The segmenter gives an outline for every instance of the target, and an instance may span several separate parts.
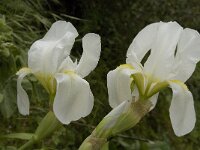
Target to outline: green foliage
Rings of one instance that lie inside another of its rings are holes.
[[[0,19],[0,58],[1,56],[0,63],[1,70],[0,79],[0,93],[1,97],[0,104],[1,111],[3,116],[9,118],[15,110],[16,102],[16,86],[13,87],[11,79],[13,75],[17,70],[16,66],[16,62],[19,61],[20,55],[20,54],[19,50],[17,46],[15,46],[12,36],[12,28],[11,28],[7,25],[4,17],[3,17],[1,18]]]
[[[16,139],[29,140],[31,139],[34,134],[30,133],[14,133],[12,134],[11,134],[0,136],[0,140],[2,138],[10,138],[13,139],[11,138]]]
[[[96,69],[86,78],[89,82],[95,98],[95,105],[91,114],[87,117],[62,128],[53,135],[45,140],[42,144],[35,145],[35,148],[74,150],[78,148],[81,143],[91,132],[94,128],[111,109],[108,104],[106,82],[106,75],[109,70],[114,69],[121,64],[125,63],[126,52],[128,47],[135,36],[143,27],[150,23],[158,21],[166,21],[175,20],[185,27],[193,28],[200,31],[200,1],[196,0],[171,0],[167,1],[161,0],[138,0],[132,1],[122,0],[118,1],[114,0],[89,1],[73,0],[68,1],[62,0],[1,0],[0,3],[0,97],[0,108],[1,112],[0,117],[1,121],[0,126],[0,136],[15,132],[23,133],[27,132],[30,133],[34,132],[39,123],[48,111],[48,95],[34,77],[30,76],[22,83],[30,97],[31,109],[30,116],[25,117],[20,115],[16,108],[16,78],[15,74],[19,68],[27,66],[27,51],[32,43],[43,36],[52,23],[56,20],[60,19],[72,22],[80,33],[80,37],[89,32],[94,32],[100,34],[102,39],[102,50],[101,59]],[[171,90],[165,90],[160,94],[158,103],[155,109],[139,123],[136,127],[113,138],[109,141],[111,150],[119,149],[121,150],[125,149],[129,150],[138,149],[144,150],[159,149],[165,150],[172,149],[184,149],[191,150],[200,148],[200,93],[199,95],[200,87],[200,64],[198,64],[196,70],[193,75],[187,83],[194,96],[197,119],[196,127],[190,134],[180,138],[175,136],[171,126],[168,110],[171,98]],[[0,139],[0,149],[13,150],[22,145],[26,141],[16,140],[10,140]],[[81,43],[78,39],[72,51],[73,56],[79,57],[82,52]]]

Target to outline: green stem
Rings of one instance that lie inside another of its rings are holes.
[[[141,100],[137,100],[136,102],[128,102],[127,100],[127,108],[118,115],[108,115],[112,113],[114,114],[113,112],[120,107],[121,106],[119,106],[111,111],[97,126],[90,136],[89,135],[81,145],[79,149],[80,150],[102,150],[102,149],[107,142],[109,138],[114,136],[119,133],[127,130],[133,127],[148,113],[150,108],[151,108],[152,104],[150,101],[146,100],[145,101]]]
[[[45,138],[50,135],[55,131],[61,127],[62,125],[57,119],[52,111],[49,111],[47,114],[40,123],[35,132],[34,135],[29,141],[19,148],[19,150],[23,150],[27,149],[31,147],[35,144],[39,142]]]

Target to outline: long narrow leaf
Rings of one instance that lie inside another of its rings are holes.
[[[31,133],[12,133],[14,134],[0,135],[0,139],[3,138],[19,139],[24,140],[30,140],[33,136],[35,134]]]

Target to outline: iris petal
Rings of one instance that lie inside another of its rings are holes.
[[[180,80],[183,82],[184,82],[191,76],[195,69],[196,65],[196,64],[200,59],[200,51],[199,53],[200,47],[200,34],[196,31],[191,29],[185,28],[187,29],[184,29],[181,35],[178,45],[177,52],[174,63],[173,75],[172,78],[175,79]]]
[[[117,107],[118,105],[124,101],[133,99],[132,98],[131,91],[131,82],[132,80],[130,76],[130,75],[135,72],[131,69],[127,68],[121,68],[119,67],[114,70],[109,72],[107,76],[107,83],[109,98],[109,103],[112,108]]]
[[[190,132],[191,132],[195,125],[196,119],[195,111],[194,106],[193,97],[191,93],[184,84],[185,83],[177,82],[169,82],[171,89],[172,87],[173,95],[170,108],[171,109],[169,109],[172,126],[176,135],[178,136],[182,136]]]
[[[90,113],[93,107],[94,99],[88,82],[77,75],[73,73],[69,74],[62,74],[60,73],[56,75],[57,84],[57,88],[56,95],[54,100],[53,109],[56,116],[63,124],[68,124],[72,121],[74,121],[86,116]]]
[[[29,110],[30,104],[28,96],[26,92],[23,88],[21,84],[24,77],[32,72],[31,71],[29,68],[23,68],[17,72],[18,77],[17,82],[17,104],[19,112],[23,115],[29,115]]]
[[[82,40],[83,48],[83,53],[79,63],[76,70],[77,74],[79,74],[83,79],[86,76],[96,67],[99,60],[101,49],[101,45],[100,36],[96,34],[92,33],[89,33],[85,35]]]
[[[75,28],[71,23],[63,21],[58,21],[53,24],[49,30],[43,38],[34,42],[30,49],[28,53],[28,65],[33,71],[34,72],[43,72],[48,74],[52,74],[56,73],[60,65],[65,58],[65,57],[69,55],[72,47],[78,34]]]

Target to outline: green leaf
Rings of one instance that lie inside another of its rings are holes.
[[[3,116],[3,117],[7,118],[11,117],[14,112],[16,109],[16,82],[14,81],[9,81],[4,88],[3,93],[3,100],[0,104],[0,110]]]
[[[0,138],[5,138],[18,139],[26,140],[30,140],[34,135],[33,133],[15,133],[11,134],[5,135],[0,136]]]

